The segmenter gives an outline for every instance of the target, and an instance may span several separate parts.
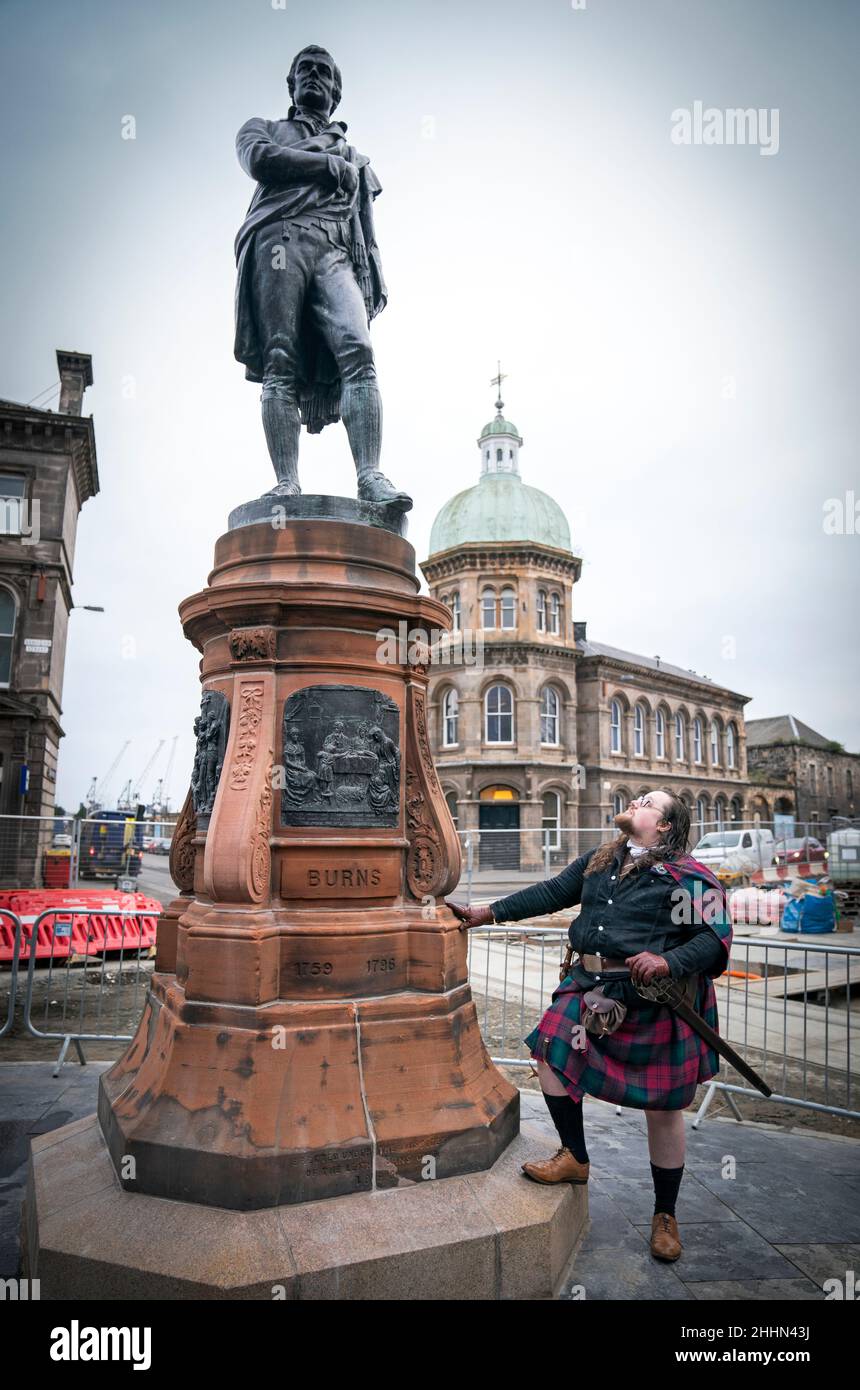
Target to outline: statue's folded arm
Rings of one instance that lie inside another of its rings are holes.
[[[241,127],[236,138],[236,148],[239,161],[246,173],[260,183],[286,186],[311,182],[330,183],[329,155],[304,151],[272,140],[268,122],[261,118],[252,118]]]

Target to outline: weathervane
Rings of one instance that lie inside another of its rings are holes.
[[[497,362],[497,375],[491,379],[490,385],[496,385],[498,394],[495,404],[498,413],[501,414],[504,404],[501,398],[501,384],[508,374],[502,374],[501,369],[500,362]]]

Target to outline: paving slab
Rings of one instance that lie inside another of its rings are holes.
[[[693,1112],[687,1112],[687,1154],[677,1211],[684,1252],[672,1265],[654,1260],[648,1248],[652,1202],[645,1113],[585,1099],[585,1130],[591,1162],[591,1181],[579,1190],[588,1201],[588,1221],[559,1296],[595,1299],[825,1299],[824,1283],[853,1270],[860,1285],[860,1142],[851,1138],[783,1129],[775,1125],[712,1116],[692,1130]],[[71,1120],[85,1122],[95,1113],[99,1075],[113,1063],[67,1064],[57,1079],[52,1076],[53,1061],[0,1064],[0,1277],[18,1272],[20,1209],[31,1137],[50,1147],[52,1131]],[[482,1222],[506,1232],[510,1240],[509,1284],[502,1296],[516,1299],[537,1252],[526,1208],[551,1194],[535,1184],[509,1185],[502,1168],[495,1180],[460,1179],[462,1220],[468,1223],[476,1277],[487,1274]],[[538,1153],[552,1154],[559,1141],[540,1093],[521,1091],[522,1138]],[[67,1202],[70,1225],[98,1222],[105,1184],[91,1192],[85,1163],[75,1173],[75,1197]],[[318,1278],[321,1297],[332,1272],[306,1248],[305,1294]],[[404,1281],[421,1298],[421,1271],[404,1250]],[[371,1267],[339,1296],[357,1296],[363,1278],[372,1283]],[[725,1156],[735,1158],[735,1178],[722,1177]],[[270,1248],[278,1251],[285,1236],[272,1231]],[[506,1210],[498,1211],[501,1190],[508,1191]]]

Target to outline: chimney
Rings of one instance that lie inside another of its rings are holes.
[[[57,361],[61,386],[58,409],[61,414],[81,416],[82,411],[82,402],[85,389],[93,384],[92,361],[91,355],[83,353],[57,350]]]
[[[585,621],[575,621],[573,625],[574,640],[575,642],[586,641],[586,627],[587,625]]]

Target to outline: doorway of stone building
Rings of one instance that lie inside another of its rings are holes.
[[[515,870],[520,869],[520,811],[517,792],[509,787],[494,786],[483,789],[480,794],[479,815],[480,844],[479,849],[479,868]]]

